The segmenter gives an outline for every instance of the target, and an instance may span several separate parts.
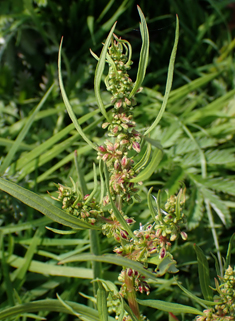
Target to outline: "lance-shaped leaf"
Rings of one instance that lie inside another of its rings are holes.
[[[94,261],[101,262],[118,265],[124,267],[132,268],[132,269],[137,271],[147,278],[152,279],[156,282],[156,274],[148,271],[148,270],[144,268],[142,264],[138,262],[130,260],[130,259],[112,254],[107,254],[99,256],[98,256],[91,254],[79,254],[77,255],[71,256],[67,258],[60,261],[59,264],[69,263],[69,262],[90,261]]]
[[[130,180],[130,182],[134,182],[134,183],[143,181],[148,179],[156,169],[162,158],[163,154],[162,150],[158,149],[155,149],[153,153],[153,155],[151,160],[149,163],[137,176]]]
[[[195,243],[194,247],[197,256],[198,266],[199,280],[201,288],[202,293],[205,300],[212,301],[213,295],[212,289],[210,287],[210,280],[209,267],[208,262],[203,252],[200,247],[198,247]]]
[[[232,244],[234,240],[235,234],[235,232],[230,239],[230,241],[228,247],[226,258],[226,260],[224,266],[224,270],[225,270],[229,267],[231,259]]]
[[[176,313],[174,314],[187,313],[198,315],[203,315],[203,312],[195,308],[188,306],[185,305],[168,302],[157,300],[141,300],[137,299],[137,302],[141,305],[151,307],[162,311]]]
[[[52,299],[44,299],[46,300],[41,300],[18,305],[12,307],[6,308],[0,311],[0,320],[4,320],[7,318],[11,318],[15,316],[19,317],[19,316],[24,314],[33,312],[46,311],[50,312],[51,311],[65,313],[70,314],[74,314],[74,312],[78,313],[82,318],[82,320],[90,320],[95,321],[95,320],[99,321],[98,311],[87,306],[73,302],[69,301],[64,302],[72,309],[69,309],[65,306],[58,300]],[[109,316],[107,321],[115,321],[115,319]]]
[[[178,42],[179,36],[179,20],[177,14],[176,16],[176,25],[175,40],[173,48],[170,59],[170,63],[169,63],[167,80],[165,92],[163,102],[160,110],[158,114],[156,119],[146,132],[143,134],[146,135],[152,131],[157,125],[161,119],[166,107],[170,92],[172,86],[173,78],[174,65],[176,56]]]
[[[29,206],[37,210],[51,219],[59,223],[69,227],[73,229],[100,229],[97,227],[93,226],[62,210],[52,204],[46,200],[42,197],[16,184],[4,179],[0,178],[0,189],[6,192],[19,200]]]
[[[100,90],[100,86],[101,80],[103,73],[105,65],[106,56],[109,45],[116,25],[116,21],[109,33],[102,50],[97,65],[95,72],[94,85],[95,96],[96,96],[98,106],[99,106],[101,112],[108,122],[110,122],[110,120],[107,114],[101,97]]]
[[[147,67],[148,62],[149,50],[149,36],[148,29],[144,15],[142,11],[138,5],[137,8],[141,19],[140,28],[141,35],[142,41],[142,45],[141,49],[139,62],[137,76],[134,86],[129,96],[130,99],[137,91],[140,87],[144,79]]]
[[[106,291],[101,282],[98,282],[98,286],[97,297],[97,306],[99,314],[99,320],[102,321],[108,321],[108,317],[107,300],[107,295]]]
[[[82,137],[92,148],[96,150],[96,147],[90,140],[83,131],[79,124],[71,106],[68,98],[64,88],[61,70],[61,55],[63,39],[62,37],[60,47],[59,46],[58,64],[58,69],[59,83],[63,100],[66,108],[71,119],[75,127],[78,132]]]
[[[186,295],[193,300],[197,302],[202,306],[205,308],[207,308],[209,306],[214,306],[221,303],[222,302],[215,301],[217,302],[204,300],[200,298],[199,298],[185,288],[178,282],[176,281],[177,284]]]

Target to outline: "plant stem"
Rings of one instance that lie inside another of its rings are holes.
[[[127,293],[127,298],[129,306],[139,321],[140,319],[140,317],[139,306],[136,300],[136,294],[133,283],[133,278],[128,276],[126,270],[125,273],[125,283],[127,288],[126,295]]]

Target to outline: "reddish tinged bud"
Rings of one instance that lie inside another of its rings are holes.
[[[110,155],[107,153],[105,155],[104,154],[102,158],[104,162],[108,159]]]
[[[120,166],[120,164],[118,160],[115,160],[114,165],[115,170],[118,170]]]
[[[159,237],[160,236],[162,231],[160,230],[162,229],[157,229],[156,232],[156,237]]]
[[[138,286],[138,288],[141,294],[142,292],[143,294],[143,286],[139,285],[141,286]]]
[[[116,142],[114,145],[114,150],[118,149],[119,145],[120,144]]]
[[[150,287],[148,285],[144,285],[144,287],[143,288],[147,295],[149,295],[150,291]]]
[[[115,108],[120,108],[122,105],[122,100],[119,100],[119,101],[115,103]]]
[[[87,194],[84,196],[84,200],[88,200],[87,199],[90,195],[91,194]]]
[[[126,222],[129,224],[133,224],[135,222],[134,219],[129,218],[125,220],[127,221]]]
[[[138,271],[135,270],[134,273],[135,276],[138,276],[139,272],[138,274]]]
[[[130,278],[133,274],[133,270],[131,268],[127,270],[127,273]]]
[[[128,162],[128,158],[125,156],[124,156],[121,161],[122,168],[123,167],[125,167],[126,166]]]
[[[145,234],[145,239],[147,239],[151,236],[147,234],[146,236]]]
[[[120,144],[120,145],[124,145],[129,144],[129,140],[125,139],[121,141]]]
[[[183,232],[181,232],[181,236],[183,240],[186,240],[188,236],[187,237],[187,233]]]
[[[113,144],[109,142],[107,145],[107,150],[109,151],[113,151],[114,149]]]
[[[125,102],[127,106],[130,106],[131,105],[131,101],[126,98],[125,97]]]
[[[113,235],[117,242],[118,241],[119,243],[120,239],[120,238],[118,234],[117,233],[113,233],[115,234]]]
[[[108,127],[110,123],[108,122],[106,122],[102,124],[102,128],[104,129]]]
[[[118,254],[122,254],[123,250],[118,248],[115,248],[113,251]]]
[[[101,146],[98,147],[98,151],[102,152],[102,153],[106,152],[106,148],[105,147],[101,145]]]
[[[129,127],[127,124],[122,123],[121,126],[125,129],[127,130]]]
[[[119,127],[118,126],[115,126],[112,131],[115,135],[118,131],[119,129]]]
[[[132,147],[135,151],[139,153],[141,151],[140,146],[141,145],[137,142],[133,142]]]
[[[164,248],[162,248],[160,252],[160,258],[163,259],[165,257],[166,253],[166,249]]]
[[[120,233],[121,237],[125,239],[127,239],[128,235],[129,234],[125,231],[121,230]]]

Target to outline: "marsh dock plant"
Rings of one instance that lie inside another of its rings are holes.
[[[108,295],[110,300],[119,300],[119,306],[123,299],[127,299],[129,307],[129,314],[113,307],[108,310],[116,313],[117,318],[121,320],[131,320],[133,315],[138,320],[142,320],[146,317],[141,315],[136,297],[136,292],[150,294],[149,276],[154,279],[163,275],[167,272],[174,273],[178,272],[174,259],[170,252],[171,245],[180,235],[183,240],[187,240],[187,234],[181,230],[184,215],[182,211],[185,190],[181,190],[177,196],[170,196],[166,202],[163,209],[160,203],[160,192],[154,200],[155,206],[152,202],[151,189],[146,197],[148,199],[149,209],[152,215],[151,222],[143,226],[139,221],[140,228],[133,231],[132,227],[136,221],[133,217],[125,214],[126,207],[135,200],[140,202],[138,192],[143,180],[147,180],[156,168],[162,157],[161,146],[155,147],[158,143],[148,137],[149,129],[144,136],[136,129],[136,124],[133,118],[133,110],[136,106],[135,94],[141,92],[141,84],[144,78],[148,59],[149,42],[147,25],[142,10],[138,7],[141,20],[141,33],[143,42],[140,57],[137,79],[134,83],[128,74],[132,64],[132,50],[129,42],[118,37],[113,33],[115,25],[112,29],[104,45],[100,57],[91,51],[92,55],[98,60],[95,78],[95,91],[98,104],[105,119],[101,127],[107,131],[106,138],[103,144],[95,147],[100,164],[101,190],[101,198],[97,200],[97,188],[89,195],[84,195],[83,189],[79,189],[74,182],[72,188],[59,185],[59,193],[58,200],[62,202],[62,208],[85,222],[102,229],[103,234],[110,238],[114,238],[117,243],[113,250],[119,258],[130,259],[125,263],[118,279],[121,284],[119,294]],[[105,78],[106,89],[111,93],[111,107],[107,113],[101,99],[100,84],[105,62],[109,67],[108,74]],[[177,21],[176,38],[170,63],[171,67],[168,77],[168,93],[172,80],[172,71],[175,57],[178,38],[178,19]],[[142,273],[130,264],[131,261],[141,263],[144,269]],[[161,112],[162,113],[165,107],[167,98],[166,93]],[[102,176],[104,171],[106,186],[106,195]],[[143,148],[142,158],[138,156]],[[156,267],[148,269],[149,264]],[[154,153],[150,161],[152,148]],[[107,286],[103,280],[103,285],[107,290]],[[87,142],[94,146],[86,137]],[[73,110],[68,108],[71,115]],[[151,128],[157,125],[156,121]],[[96,300],[100,301],[99,294]]]

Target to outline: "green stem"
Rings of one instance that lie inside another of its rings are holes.
[[[133,278],[128,276],[126,271],[125,274],[125,282],[127,290],[126,292],[127,296],[127,298],[129,306],[138,320],[140,320],[140,315],[139,306],[136,300],[136,293],[134,287],[134,282]]]
[[[100,249],[100,244],[99,240],[98,231],[94,230],[90,230],[90,239],[91,253],[95,255],[99,255],[101,254]],[[94,275],[94,279],[98,278],[102,278],[102,263],[93,261],[92,263],[92,267]],[[98,289],[97,282],[94,282],[94,291],[95,295]]]

